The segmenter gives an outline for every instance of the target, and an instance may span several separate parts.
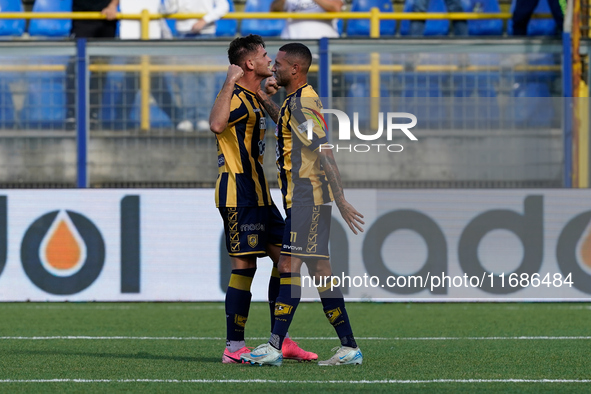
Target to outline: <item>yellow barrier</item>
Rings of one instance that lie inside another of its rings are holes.
[[[495,19],[507,20],[512,17],[512,13],[434,13],[382,12],[377,8],[372,8],[370,12],[304,13],[270,12],[230,12],[221,19],[345,19],[370,19],[370,38],[380,38],[380,20],[435,20],[439,19],[456,20],[472,20]],[[149,116],[150,72],[156,71],[174,71],[171,66],[156,66],[150,65],[148,56],[142,56],[139,67],[131,65],[127,69],[140,72],[141,108],[141,130],[148,130],[150,121]],[[105,16],[98,12],[53,13],[39,12],[5,12],[0,14],[0,19],[105,19]],[[139,20],[141,24],[141,40],[149,40],[149,21],[165,18],[172,19],[195,19],[203,17],[204,13],[184,14],[150,14],[148,10],[143,10],[141,14],[117,14],[117,19]],[[383,68],[379,60],[379,53],[372,53],[369,67],[370,77],[370,97],[379,97],[380,71],[401,71],[401,66],[395,66],[392,70]],[[97,71],[120,70],[119,66],[106,66],[90,65],[90,71]],[[551,14],[534,14],[533,18],[551,18]],[[377,120],[377,106],[372,105],[372,113],[376,112],[372,118]],[[365,66],[353,66],[356,71],[366,70]],[[430,69],[421,70],[419,65],[416,71],[433,71]],[[333,71],[338,71],[338,66],[333,66]],[[449,66],[450,69],[457,66]]]
[[[512,13],[477,13],[473,12],[463,13],[423,13],[401,12],[382,12],[377,8],[372,8],[371,12],[337,12],[315,13],[261,12],[230,12],[221,19],[235,19],[239,20],[248,19],[342,19],[346,20],[353,19],[370,19],[370,37],[379,38],[379,22],[383,20],[436,20],[440,19],[455,20],[511,19]],[[51,13],[44,12],[1,12],[0,19],[106,19],[100,12]],[[149,21],[165,18],[170,19],[196,19],[202,17],[206,14],[200,13],[150,14],[146,9],[140,14],[117,14],[117,19],[140,20],[142,27],[142,39],[149,39],[148,28]],[[534,14],[532,18],[552,18],[551,14]]]

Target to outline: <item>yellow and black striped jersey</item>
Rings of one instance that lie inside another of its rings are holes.
[[[276,148],[279,185],[283,195],[283,201],[285,209],[295,206],[306,206],[326,204],[334,199],[324,171],[321,166],[320,159],[317,152],[320,145],[327,143],[327,127],[321,112],[322,104],[313,88],[306,84],[287,96],[281,108],[276,131],[277,144]]]
[[[241,86],[236,83],[231,101],[230,115],[226,129],[221,133],[217,135],[218,165],[218,177],[216,183],[216,207],[250,207],[272,205],[268,184],[263,171],[263,158],[265,147],[266,116],[263,108],[256,98],[255,93]]]

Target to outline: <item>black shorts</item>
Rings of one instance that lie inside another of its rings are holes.
[[[329,245],[332,205],[318,205],[316,206],[294,206],[286,211],[287,216],[285,222],[285,228],[281,252],[282,254],[298,257],[306,261],[306,257],[316,259],[329,259]]]
[[[268,244],[280,246],[284,231],[284,221],[277,207],[274,204],[269,206],[255,207],[220,207],[219,210],[223,219],[226,238],[226,247],[230,256],[242,256],[253,255],[256,257],[263,257],[267,255],[266,248]]]
[[[117,30],[117,21],[115,20],[111,21],[102,19],[96,20],[78,20],[72,20],[71,37],[74,38],[115,38]]]

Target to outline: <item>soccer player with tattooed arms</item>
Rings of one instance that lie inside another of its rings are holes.
[[[284,229],[284,220],[272,200],[262,164],[265,147],[266,115],[255,94],[264,79],[272,75],[270,70],[271,60],[267,54],[262,38],[256,34],[234,39],[230,44],[228,54],[230,64],[225,82],[213,106],[209,120],[211,131],[215,133],[218,150],[218,176],[216,184],[216,203],[223,220],[227,247],[232,266],[232,271],[225,299],[227,334],[227,342],[222,358],[223,363],[241,363],[240,355],[251,351],[245,347],[244,331],[249,312],[251,297],[250,287],[257,267],[257,258],[268,256],[273,260],[274,267],[270,279],[268,293],[271,315],[271,329],[275,322],[273,315],[280,285],[280,279],[277,268]],[[301,361],[317,360],[318,355],[299,348],[295,342],[288,338],[283,348],[283,358]]]
[[[328,246],[330,231],[332,200],[336,204],[344,220],[355,234],[362,230],[363,216],[345,200],[340,175],[331,150],[323,147],[327,142],[325,123],[321,114],[322,104],[313,88],[307,84],[307,73],[312,61],[311,51],[304,45],[299,43],[289,43],[280,48],[273,67],[275,78],[268,78],[265,82],[265,89],[256,93],[276,125],[278,179],[287,216],[278,268],[281,278],[279,294],[275,303],[275,322],[269,342],[259,346],[249,353],[242,354],[241,358],[251,364],[280,366],[283,360],[282,351],[286,344],[286,334],[301,298],[301,265],[305,262],[311,275],[320,278],[332,275]],[[330,285],[317,288],[325,314],[341,341],[341,346],[334,349],[336,352],[330,359],[317,363],[322,366],[351,365],[362,364],[363,356],[355,341],[341,290]],[[287,97],[280,109],[268,96],[275,94],[281,85],[286,88]]]

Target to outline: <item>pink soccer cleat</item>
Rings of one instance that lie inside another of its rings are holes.
[[[227,348],[224,351],[222,358],[222,363],[225,364],[240,363],[244,362],[241,359],[241,355],[245,353],[250,353],[250,352],[252,348],[243,347],[235,352],[232,353],[231,354]]]
[[[299,347],[297,343],[289,338],[285,338],[282,347],[283,359],[291,359],[299,361],[313,361],[318,359],[318,355],[312,352],[306,351]]]

